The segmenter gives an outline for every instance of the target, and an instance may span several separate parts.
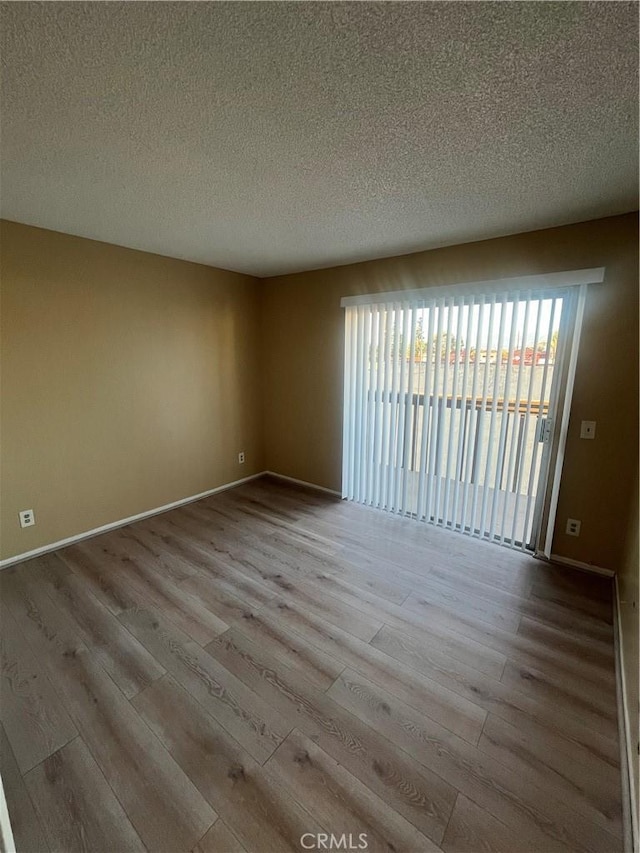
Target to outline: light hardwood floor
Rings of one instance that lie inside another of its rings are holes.
[[[18,851],[168,851],[275,853],[300,849],[303,834],[367,835],[368,851],[461,851],[613,853],[623,847],[610,582],[604,578],[549,566],[518,553],[265,478],[0,572],[2,623],[1,766]]]

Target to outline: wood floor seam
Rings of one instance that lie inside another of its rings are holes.
[[[447,835],[448,830],[454,815],[458,801],[462,795],[459,790],[455,798],[452,809],[447,821],[443,834],[441,843],[443,844],[443,851],[447,852],[444,846],[444,841]]]
[[[485,711],[485,715],[480,732],[476,741],[475,746],[479,746],[478,745],[484,733],[484,729],[486,724],[489,717],[489,712]]]
[[[68,741],[53,751],[43,758],[36,764],[26,770],[22,774],[24,779],[31,771],[41,767],[48,759],[53,757],[65,747],[70,744],[78,738],[82,736],[78,733]]]
[[[98,759],[93,753],[89,744],[88,745],[80,733],[74,740],[78,740],[92,757],[96,763],[109,790],[115,801],[117,801],[125,814],[126,814],[126,807],[119,797],[117,792],[110,783],[109,780],[104,773],[102,773]],[[144,850],[148,849],[144,845],[141,839],[139,839],[141,847]],[[31,795],[28,786],[27,789]],[[51,759],[53,756],[49,756]]]
[[[221,818],[218,816],[212,823],[198,840],[194,846],[193,850],[199,850],[201,844],[210,831],[221,821]]]
[[[324,691],[325,695],[331,688],[335,683],[341,676],[347,668],[346,664],[342,669],[340,673],[338,673],[338,674],[332,683],[327,686]]]

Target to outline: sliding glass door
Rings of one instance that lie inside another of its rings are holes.
[[[544,293],[524,292],[475,295],[441,295],[434,299],[415,299],[346,306],[346,324],[343,497],[514,547],[533,549],[542,514],[544,485],[557,409],[570,301],[567,289]]]

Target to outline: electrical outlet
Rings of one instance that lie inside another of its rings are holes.
[[[36,525],[35,524],[35,518],[34,511],[31,509],[27,510],[21,511],[19,513],[20,526],[24,528]]]
[[[238,455],[238,460],[239,464],[244,464],[245,462],[245,452],[239,452]]]
[[[576,537],[580,535],[581,521],[579,520],[568,518],[566,526],[566,533],[572,536],[576,536]]]
[[[581,424],[580,439],[595,439],[596,429],[596,421],[582,421]]]

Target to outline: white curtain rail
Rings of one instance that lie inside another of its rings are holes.
[[[390,303],[407,304],[416,304],[416,307],[428,307],[436,304],[439,298],[453,295],[458,298],[470,299],[490,293],[503,294],[513,297],[518,291],[529,291],[533,296],[542,295],[546,298],[552,297],[550,291],[555,289],[561,291],[566,288],[586,284],[599,284],[604,281],[605,267],[586,269],[516,277],[512,277],[482,281],[472,281],[449,285],[349,296],[341,300],[341,307]]]

